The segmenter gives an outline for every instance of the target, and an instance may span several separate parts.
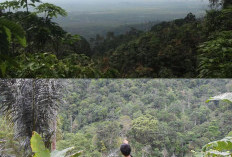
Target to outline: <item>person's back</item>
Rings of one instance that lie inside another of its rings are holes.
[[[130,145],[129,145],[127,140],[124,140],[123,144],[120,146],[120,150],[122,154],[126,157],[133,157],[131,154],[131,149]]]

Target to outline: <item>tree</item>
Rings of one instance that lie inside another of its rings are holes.
[[[227,31],[231,31],[232,23],[232,7],[229,7],[222,10],[210,10],[206,12],[206,14],[204,22],[203,21],[204,31],[203,31],[207,36],[209,39],[211,34],[212,35],[218,32]]]
[[[74,146],[76,151],[81,150],[83,150],[84,151],[83,156],[86,157],[90,156],[99,157],[101,156],[99,152],[96,149],[92,143],[91,139],[89,139],[87,134],[79,133],[73,134],[75,133],[66,133],[64,139],[59,141],[58,141],[57,145],[59,150],[61,149],[65,149],[65,148]]]
[[[41,134],[45,141],[46,148],[51,148],[50,141],[55,134],[56,130],[56,119],[58,107],[58,102],[60,99],[60,85],[57,80],[48,79],[44,80],[36,79],[28,79],[8,80],[2,79],[4,80],[0,80],[0,87],[1,97],[3,97],[3,100],[1,100],[0,109],[14,126],[15,132],[15,137],[22,140],[21,144],[26,148],[26,154],[30,154],[30,140],[32,136],[32,132],[35,131]]]
[[[16,0],[12,0],[14,1],[6,1],[2,3],[0,3],[0,8],[6,10],[4,9],[8,9],[8,12],[11,12],[11,7],[13,10],[21,8],[20,7],[19,2]]]
[[[202,152],[198,152],[192,151],[194,152],[196,156],[202,156],[206,157],[217,156],[223,156],[228,157],[232,155],[232,137],[228,136],[224,138],[223,139],[211,142],[207,144],[202,148]],[[207,103],[211,101],[225,101],[227,103],[232,104],[232,93],[223,93],[223,94],[215,96],[210,98],[206,101]],[[217,129],[219,128],[212,127],[214,128],[210,127],[212,128],[211,131],[215,131],[218,132]],[[214,121],[213,122],[214,124]],[[230,136],[230,133],[229,134]]]
[[[30,141],[32,150],[34,153],[33,157],[76,157],[80,156],[82,152],[80,151],[75,153],[71,155],[67,155],[68,153],[69,152],[73,150],[75,148],[73,147],[67,148],[61,151],[59,151],[55,150],[50,153],[50,151],[46,148],[42,138],[41,137],[37,132],[33,132],[33,133],[32,137]]]
[[[131,131],[134,136],[135,139],[140,142],[144,144],[153,144],[155,139],[158,127],[158,122],[155,118],[150,115],[144,115],[146,116],[141,116],[137,118],[132,121],[132,126]]]
[[[47,21],[52,18],[55,17],[57,17],[59,15],[63,16],[67,16],[67,12],[63,9],[60,7],[53,4],[47,3],[43,3],[41,4],[35,8],[38,11],[35,13],[45,13],[45,17],[46,21]]]
[[[232,1],[230,0],[209,0],[211,6],[215,7],[216,5],[216,7],[221,6],[224,8],[228,7],[228,6],[232,5]]]
[[[209,0],[211,8],[212,7],[213,7],[221,5],[221,2],[220,4],[218,3],[222,1],[218,0]]]
[[[224,31],[216,34],[212,36],[210,40],[202,44],[199,48],[200,55],[199,56],[199,68],[198,66],[199,73],[199,77],[215,77],[213,78],[219,77],[228,78],[232,77],[231,72],[232,64],[231,66],[232,55],[231,57],[232,49],[231,45],[232,43],[232,31]]]
[[[97,130],[94,138],[94,142],[97,147],[99,150],[99,151],[103,153],[103,154],[112,149],[116,148],[118,145],[119,131],[119,126],[118,122],[114,121],[113,122],[107,121],[109,122],[105,121],[107,122],[101,123],[97,126]]]
[[[19,0],[20,3],[23,8],[26,8],[27,14],[29,11],[29,6],[31,6],[35,7],[35,3],[38,2],[42,2],[40,0]],[[33,2],[31,3],[29,3],[29,1]]]
[[[106,39],[109,40],[114,39],[115,35],[114,37],[114,32],[107,32]]]
[[[10,125],[8,123],[6,119],[0,116],[0,155],[1,157],[8,156],[22,157],[23,156],[23,152],[20,148],[20,144],[19,140],[18,140],[14,138],[14,134],[13,127]]]
[[[196,20],[196,16],[194,14],[190,13],[183,19],[188,23],[191,22],[195,22]]]
[[[232,1],[230,0],[224,0],[223,5],[224,8],[226,8],[230,6],[231,4],[232,6]]]
[[[14,51],[15,50],[11,47],[12,43],[18,43],[22,46],[25,47],[27,43],[26,42],[25,33],[22,27],[14,22],[4,18],[0,18],[0,77],[6,77],[7,75],[7,70],[8,70],[17,63],[10,57],[9,56],[13,55]],[[12,48],[12,51],[9,50]]]
[[[22,27],[14,22],[4,18],[0,18],[0,44],[0,54],[7,54],[9,53],[9,49],[10,43],[14,40],[12,39],[17,39],[17,40],[21,45],[25,47],[26,46],[26,42],[25,33]]]

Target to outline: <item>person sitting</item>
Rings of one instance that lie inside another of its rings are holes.
[[[122,154],[126,157],[133,157],[131,154],[131,149],[130,145],[129,145],[127,140],[124,140],[123,144],[120,146],[120,150]]]

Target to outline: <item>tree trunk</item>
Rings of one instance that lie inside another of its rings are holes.
[[[31,131],[36,131],[36,122],[35,113],[36,111],[35,106],[36,108],[35,103],[36,103],[35,100],[35,79],[33,79],[32,82],[32,87],[33,85],[32,92],[32,101],[33,115],[33,128],[32,126],[33,130]]]
[[[55,117],[54,124],[53,123],[54,127],[54,132],[52,140],[52,144],[51,149],[52,151],[56,150],[56,135],[57,125],[57,121]]]
[[[73,124],[72,116],[71,114],[70,119],[70,130],[71,134],[73,132],[72,129],[73,125],[72,122]]]
[[[27,14],[29,12],[28,5],[28,1],[26,0],[26,2],[25,0],[26,4]]]

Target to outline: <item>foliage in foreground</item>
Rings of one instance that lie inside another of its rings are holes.
[[[232,31],[222,31],[224,32],[217,33],[212,36],[209,41],[206,42],[201,45],[199,51],[202,52],[199,56],[200,63],[199,66],[199,76],[203,78],[211,76],[210,77],[216,78],[223,77],[221,78],[230,77],[231,79],[232,75],[231,71],[232,67],[231,61],[232,59],[232,46],[231,48],[232,42]]]
[[[33,133],[31,140],[31,145],[32,151],[34,154],[34,156],[32,157],[77,157],[81,155],[81,152],[78,152],[71,155],[65,155],[69,152],[75,148],[73,147],[72,147],[65,149],[61,151],[55,150],[50,153],[48,149],[46,148],[41,136],[38,133],[34,132]]]
[[[15,137],[21,141],[21,147],[26,150],[24,156],[31,154],[30,145],[30,139],[32,136],[32,132],[35,131],[41,134],[45,141],[47,149],[51,143],[51,138],[53,135],[55,123],[54,122],[56,119],[57,113],[61,99],[62,96],[60,92],[61,85],[58,80],[46,79],[42,80],[36,79],[37,80],[29,79],[19,79],[15,80],[7,79],[0,79],[0,112],[9,119],[8,123],[14,126],[14,133]]]
[[[205,152],[205,156],[231,156],[232,154],[231,149],[232,151],[232,137],[225,137],[224,139],[216,141],[214,141],[210,143],[209,143],[203,147],[203,151]]]

